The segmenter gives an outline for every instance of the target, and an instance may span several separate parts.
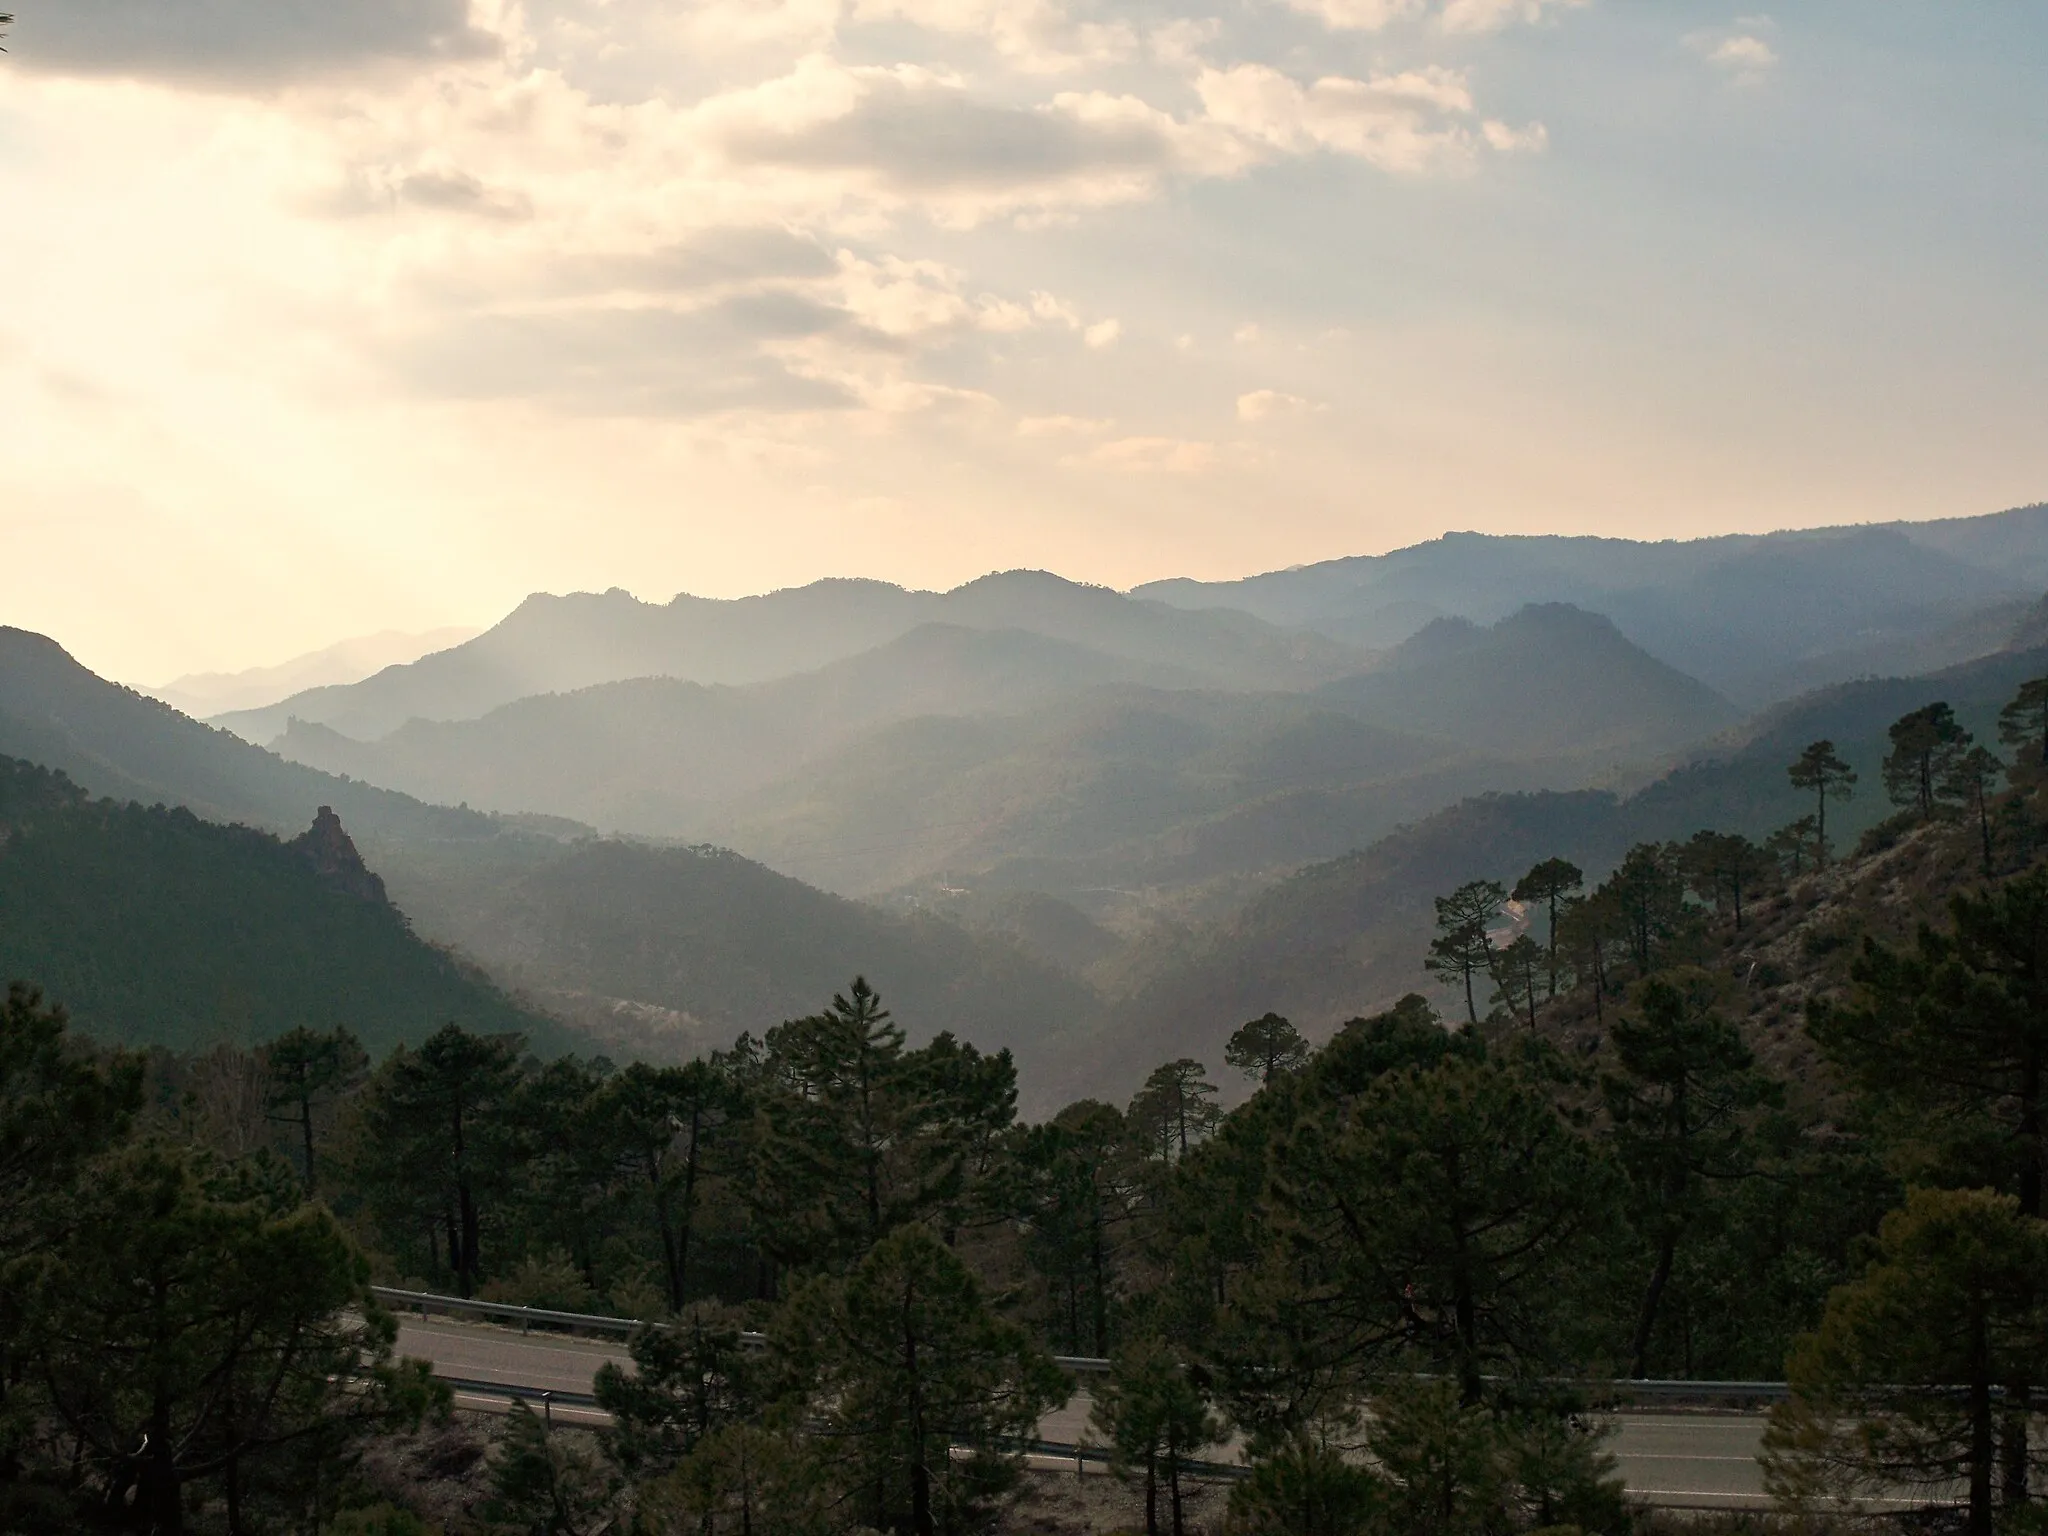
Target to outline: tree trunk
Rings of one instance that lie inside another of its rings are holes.
[[[1181,1493],[1179,1459],[1177,1453],[1170,1453],[1168,1468],[1169,1494],[1173,1536],[1184,1536],[1183,1506]]]
[[[1985,1320],[1980,1317],[1973,1321],[1969,1397],[1970,1426],[1968,1536],[1993,1536],[1992,1479],[1995,1456],[1993,1415]]]
[[[304,1165],[305,1188],[310,1196],[316,1184],[315,1151],[310,1096],[302,1096],[300,1102]]]
[[[1095,1353],[1098,1359],[1107,1355],[1106,1327],[1106,1257],[1104,1249],[1103,1222],[1099,1201],[1092,1225],[1092,1262],[1094,1285],[1093,1301]]]
[[[1157,1493],[1156,1456],[1148,1452],[1146,1460],[1146,1528],[1147,1536],[1159,1536],[1157,1514]]]
[[[460,1296],[467,1298],[472,1295],[479,1275],[478,1252],[480,1237],[480,1213],[468,1182],[465,1178],[458,1185],[458,1205],[460,1214],[462,1246],[458,1288]]]
[[[1631,1376],[1637,1379],[1647,1378],[1647,1351],[1650,1344],[1659,1307],[1673,1268],[1676,1240],[1676,1232],[1666,1231],[1661,1238],[1657,1258],[1643,1302],[1632,1348]]]

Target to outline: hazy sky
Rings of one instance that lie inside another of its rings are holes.
[[[2048,6],[1805,0],[1767,13],[1657,0],[699,0],[18,0],[1,74],[0,619],[53,633],[88,664],[133,681],[264,662],[379,628],[489,622],[533,588],[734,594],[849,573],[935,586],[1022,564],[1122,586],[1166,574],[1220,576],[1413,542],[1449,528],[1660,535],[1987,511],[2048,496]]]

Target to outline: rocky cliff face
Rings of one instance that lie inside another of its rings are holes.
[[[305,859],[320,877],[359,899],[382,905],[388,902],[384,881],[366,866],[335,812],[329,806],[320,806],[311,828],[289,845]]]

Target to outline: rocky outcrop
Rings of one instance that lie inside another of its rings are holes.
[[[288,845],[301,855],[323,880],[360,899],[380,905],[388,903],[384,881],[368,869],[336,813],[328,806],[321,806],[310,829]]]

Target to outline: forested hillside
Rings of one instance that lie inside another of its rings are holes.
[[[2030,680],[2048,674],[2048,647],[2008,651],[1925,678],[1876,680],[1840,685],[1757,718],[1708,755],[1625,797],[1598,791],[1489,795],[1455,805],[1342,858],[1309,866],[1252,898],[1240,912],[1131,956],[1113,1012],[1116,1039],[1103,1041],[1104,1069],[1127,1079],[1169,1044],[1213,1054],[1241,1011],[1260,998],[1312,1029],[1326,1029],[1350,1012],[1386,1005],[1416,985],[1412,967],[1431,930],[1433,895],[1475,878],[1511,882],[1536,859],[1553,854],[1603,876],[1635,842],[1680,840],[1711,828],[1760,840],[1814,810],[1811,793],[1793,787],[1786,770],[1809,742],[1828,739],[1861,779],[1851,798],[1828,808],[1830,836],[1843,844],[1898,810],[1882,788],[1882,763],[1892,749],[1889,730],[1901,717],[1937,702],[1949,703],[1960,726],[1982,741],[1997,740],[1999,713]]]
[[[0,757],[0,979],[31,979],[66,1001],[77,1021],[102,1040],[194,1050],[221,1041],[250,1047],[300,1026],[349,1028],[377,1050],[423,1038],[451,1020],[483,1033],[525,1032],[537,1048],[554,1054],[584,1041],[572,1032],[510,999],[473,966],[418,939],[356,856],[340,823],[329,818],[292,843],[252,829],[209,824],[186,812],[92,799],[58,773]]]
[[[944,1030],[1018,1058],[1032,1103],[1043,1107],[1050,1084],[1102,1019],[1098,997],[1076,978],[999,934],[975,933],[934,915],[892,913],[821,892],[727,851],[713,848],[658,848],[602,840],[480,892],[452,921],[453,938],[498,976],[589,1028],[621,1053],[674,1061],[727,1044],[741,1031],[759,1032],[796,1014],[856,970],[887,986],[900,1022],[918,1042]]]
[[[1795,759],[1817,813],[1765,847],[1723,830],[1628,847],[1607,879],[1588,877],[1503,801],[1487,835],[1525,838],[1514,923],[1507,882],[1473,878],[1431,900],[1433,935],[1409,960],[1453,985],[1442,1014],[1418,994],[1344,1022],[1319,1048],[1270,1008],[1238,1023],[1214,1056],[1161,1059],[1129,1098],[1083,1098],[1036,1122],[1017,1116],[1013,1060],[942,1033],[915,1045],[863,979],[824,1005],[682,1068],[530,1059],[517,1041],[451,1027],[375,1061],[346,1031],[302,1030],[259,1051],[132,1060],[80,1050],[60,1018],[17,990],[0,1016],[1,1129],[51,1197],[0,1233],[20,1285],[0,1324],[25,1373],[12,1410],[107,1447],[81,1466],[39,1436],[0,1475],[0,1513],[82,1507],[128,1478],[147,1509],[308,1521],[328,1497],[390,1531],[430,1509],[453,1530],[717,1529],[731,1511],[784,1536],[995,1531],[1023,1475],[1016,1447],[1072,1389],[1051,1352],[1106,1354],[1091,1423],[1165,1507],[1193,1460],[1235,1435],[1250,1465],[1228,1494],[1230,1529],[1251,1536],[1641,1535],[1603,1440],[1637,1377],[1788,1382],[1763,1443],[1767,1481],[1802,1530],[1862,1530],[1853,1500],[1874,1490],[1905,1507],[1961,1491],[1972,1531],[2018,1529],[2039,1493],[2034,1419],[2009,1404],[2048,1385],[2048,1333],[2035,1292],[2048,1255],[2044,924],[2048,924],[2048,678],[2033,679],[1999,712],[1996,753],[1938,708],[1894,720],[1878,779],[1898,809],[1844,852],[1818,824],[1853,772],[1822,740]],[[521,1410],[482,1462],[485,1499],[451,1515],[427,1452],[437,1389],[390,1357],[391,1334],[364,1280],[647,1319],[596,1391],[615,1428],[586,1450]],[[138,1269],[152,1280],[145,1319],[177,1325],[178,1352],[80,1351],[72,1340],[129,1336]],[[149,1404],[187,1448],[140,1467],[120,1450]],[[17,1138],[57,1101],[71,1107],[67,1138]],[[1228,1069],[1250,1096],[1226,1114],[1214,1071]],[[868,1407],[944,1402],[943,1423]],[[236,1332],[198,1323],[224,1303],[250,1319]],[[245,1395],[267,1372],[290,1393]]]

